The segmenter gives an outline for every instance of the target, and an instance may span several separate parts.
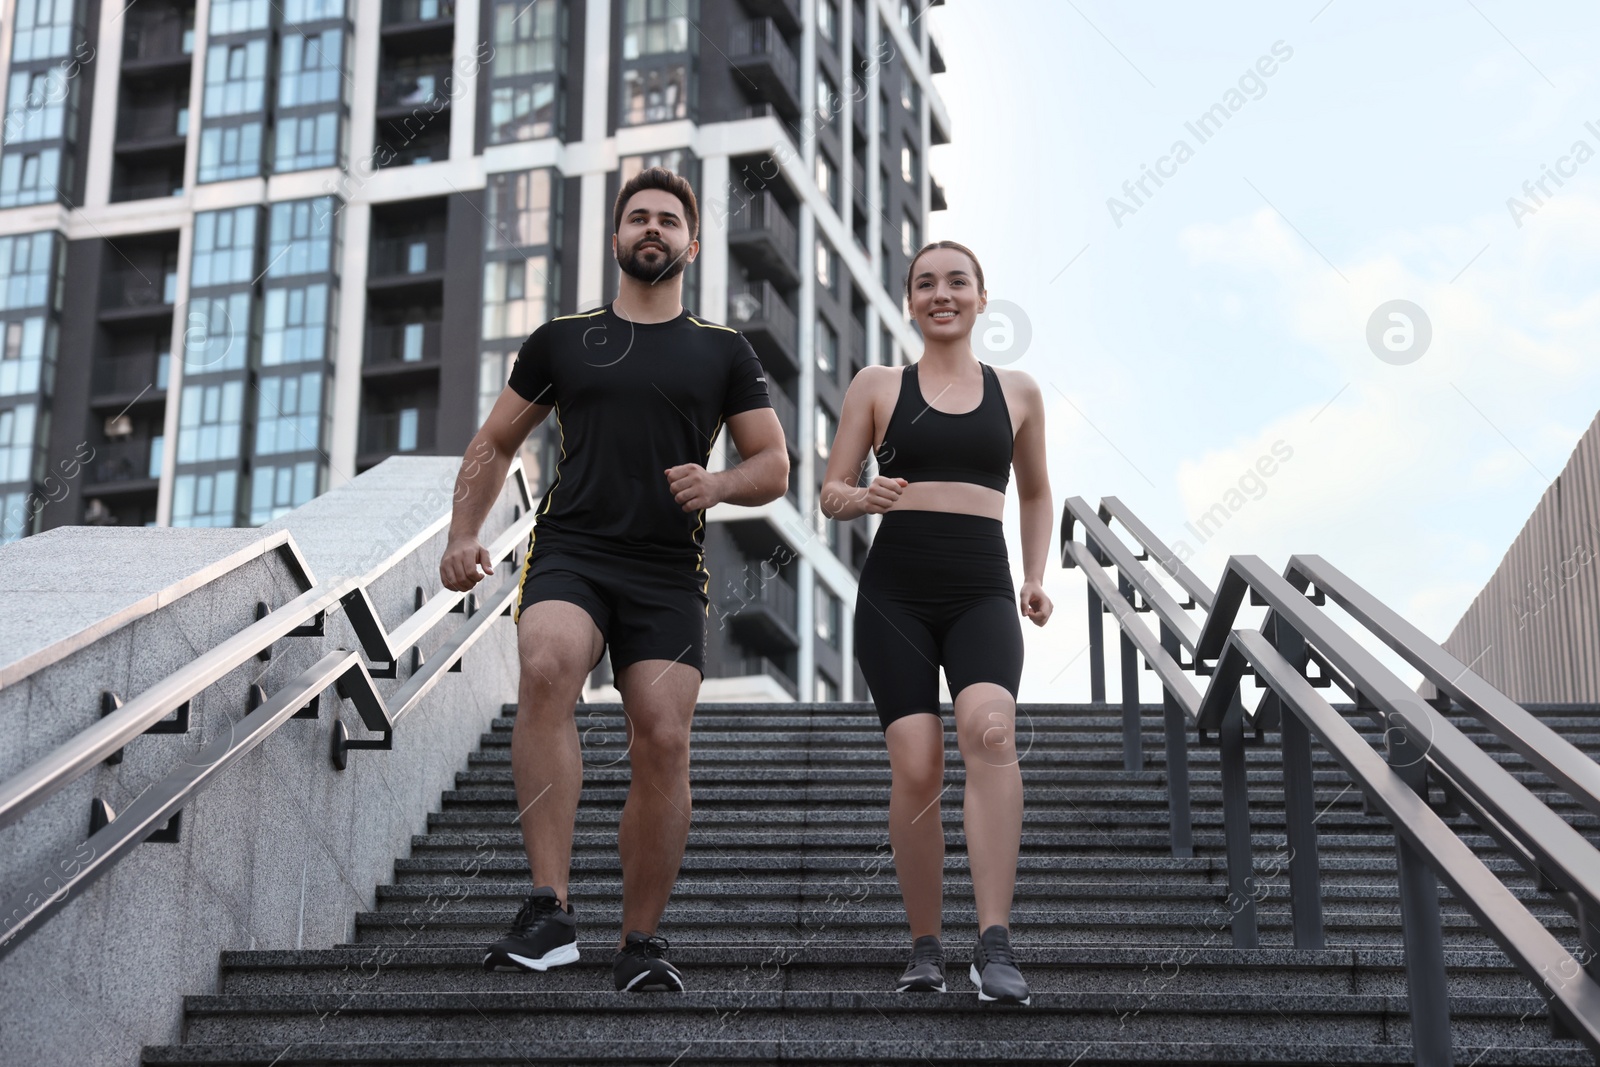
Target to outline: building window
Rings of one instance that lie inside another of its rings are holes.
[[[225,527],[234,525],[237,484],[237,472],[230,470],[203,474],[182,474],[174,477],[172,525],[180,527]]]
[[[262,126],[261,122],[250,122],[235,126],[206,128],[202,131],[198,177],[200,182],[207,182],[254,176],[260,174]]]
[[[558,78],[562,39],[558,0],[512,0],[496,3],[494,10],[494,56],[491,72],[489,142],[493,144],[550,137],[557,133]]]
[[[839,648],[842,625],[842,603],[839,598],[834,596],[820,582],[815,585],[815,602],[814,606],[816,637],[832,648]]]
[[[318,494],[318,464],[310,460],[278,466],[270,465],[257,466],[252,475],[252,491],[250,525],[260,525],[308,501]]]
[[[283,453],[319,450],[321,443],[321,422],[325,376],[319,370],[298,375],[264,376],[258,385],[255,452],[257,456]]]
[[[630,60],[652,55],[684,52],[688,50],[689,17],[685,0],[626,0],[624,22],[623,59]]]
[[[244,382],[236,380],[209,385],[192,385],[183,387],[177,462],[188,463],[236,459],[239,454],[243,405]]]
[[[903,180],[914,187],[919,187],[920,179],[918,152],[909,144],[903,144],[901,151],[901,175]]]
[[[838,334],[827,320],[819,315],[816,321],[816,352],[817,368],[820,373],[831,378],[835,375],[838,366],[839,344]]]
[[[816,244],[816,276],[819,287],[831,293],[833,292],[837,281],[837,271],[832,251],[824,239],[818,238]]]
[[[282,36],[277,107],[282,108],[299,107],[341,101],[343,97],[343,35],[340,29],[335,28],[309,34],[288,31]]]
[[[53,259],[54,233],[43,232],[38,234],[0,237],[0,311],[46,306]]]
[[[12,105],[5,118],[5,144],[18,144],[37,141],[59,139],[64,136],[69,97],[75,98],[77,91],[76,79],[69,82],[62,67],[52,67],[45,70],[14,72],[10,79],[7,100]]]
[[[839,15],[838,0],[818,0],[816,7],[817,28],[819,35],[825,40],[833,44],[838,44]]]
[[[268,289],[264,297],[264,329],[262,353],[262,366],[321,361],[326,357],[328,325],[330,321],[329,288],[326,284],[314,284],[301,287]],[[318,447],[312,444],[303,447],[309,448]]]
[[[242,369],[245,364],[250,341],[251,295],[248,290],[231,294],[212,297],[201,296],[191,300],[183,333],[183,363],[187,374]]]
[[[213,0],[210,7],[208,34],[214,37],[219,35],[249,32],[264,29],[268,26],[269,0]]]
[[[270,222],[267,275],[276,278],[330,271],[333,256],[334,220],[337,214],[337,204],[333,197],[323,197],[312,200],[273,204]]]
[[[208,47],[203,98],[203,114],[206,118],[261,112],[264,107],[268,40],[261,38],[234,44],[215,44]]]
[[[13,62],[26,62],[67,56],[71,49],[76,3],[72,0],[20,0],[14,7],[14,27]]]
[[[919,228],[916,218],[908,213],[905,217],[901,232],[902,244],[902,254],[908,260],[920,249]]]
[[[838,691],[830,679],[822,673],[818,672],[815,679],[815,687],[814,698],[817,703],[829,703],[838,700]]]
[[[686,64],[676,64],[665,67],[625,70],[623,96],[625,107],[623,125],[638,125],[682,119],[688,117],[688,76]]]
[[[195,221],[191,285],[198,288],[252,282],[257,276],[254,252],[256,208],[247,206],[228,210],[196,214]]]
[[[337,165],[340,161],[339,127],[340,117],[337,112],[325,112],[320,114],[305,116],[283,116],[278,119],[275,144],[274,173],[280,173]]]
[[[7,152],[0,161],[0,208],[40,203],[58,197],[63,178],[61,174],[61,154],[59,149],[52,148],[26,154]]]
[[[920,86],[910,68],[902,64],[900,71],[901,99],[902,107],[915,117],[920,115]]]
[[[840,115],[843,108],[842,100],[830,76],[825,72],[819,69],[817,73],[816,94],[816,110],[819,117],[835,134],[839,134]]]
[[[815,407],[815,446],[818,458],[825,462],[829,456],[836,428],[834,418],[828,410],[819,403]]]
[[[817,151],[815,167],[815,178],[818,189],[837,212],[839,208],[839,192],[836,168],[823,152]]]
[[[546,320],[547,258],[541,255],[513,260],[491,261],[485,264],[483,300],[483,336],[485,340],[510,337],[524,338]]]
[[[0,409],[0,482],[23,482],[31,480],[34,453],[36,408],[34,404],[24,404],[8,409]]]
[[[0,396],[15,396],[39,391],[45,352],[46,323],[42,314],[4,323],[3,350],[0,350]]]
[[[486,228],[486,249],[490,251],[549,244],[551,240],[552,186],[551,173],[547,169],[528,172],[494,174],[489,176],[486,191],[486,213],[489,224]]]

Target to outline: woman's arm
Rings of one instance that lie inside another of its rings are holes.
[[[1042,588],[1044,568],[1049,557],[1050,539],[1054,521],[1053,504],[1047,469],[1043,398],[1037,383],[1024,372],[1012,371],[1022,401],[1023,417],[1014,442],[1013,465],[1019,497],[1024,579],[1019,596],[1022,613],[1041,627],[1048,619],[1053,607]]]
[[[869,365],[856,374],[847,389],[837,431],[830,451],[819,501],[823,514],[838,521],[848,521],[870,513],[882,513],[892,505],[906,484],[905,480],[876,477],[869,486],[861,487],[858,483],[875,436],[873,394],[883,376],[899,373],[896,368]]]

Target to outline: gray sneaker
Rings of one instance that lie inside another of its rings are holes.
[[[909,964],[897,983],[897,992],[946,992],[945,958],[939,939],[933,935],[925,935],[915,940]]]
[[[1007,927],[996,924],[983,931],[977,943],[969,975],[971,982],[977,987],[979,1001],[1028,1006],[1031,1002],[1031,990],[1015,964]]]

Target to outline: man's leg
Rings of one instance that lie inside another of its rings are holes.
[[[702,675],[693,665],[653,658],[626,665],[618,672],[617,685],[623,700],[628,729],[631,782],[622,817],[618,840],[623,876],[623,910],[619,949],[628,932],[655,933],[679,872],[690,826],[691,801],[689,778],[690,729]]]
[[[521,668],[517,716],[512,733],[512,768],[521,826],[534,886],[551,886],[561,902],[566,903],[576,808],[581,794],[583,768],[574,708],[585,678],[603,650],[603,639],[590,614],[577,604],[556,600],[532,602],[522,610],[518,624],[518,643]]]

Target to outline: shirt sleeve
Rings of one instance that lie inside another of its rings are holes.
[[[558,398],[551,373],[550,346],[550,323],[545,323],[536,329],[523,343],[510,372],[508,386],[520,396],[532,403],[554,405]]]
[[[749,410],[771,406],[767,380],[759,359],[743,333],[737,335],[734,356],[730,367],[722,415],[724,419]]]

